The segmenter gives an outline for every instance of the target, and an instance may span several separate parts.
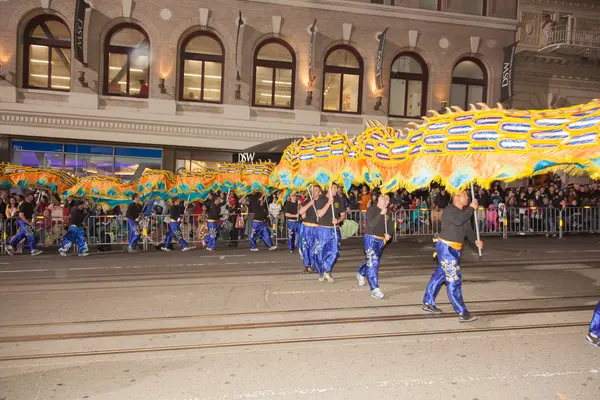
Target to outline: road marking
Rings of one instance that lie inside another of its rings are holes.
[[[326,289],[318,290],[294,291],[290,291],[272,292],[271,294],[275,295],[300,294],[316,293],[337,292],[355,292],[366,291],[366,289],[359,289],[353,288],[355,289],[342,289],[324,290]]]
[[[301,388],[297,388],[273,390],[263,390],[239,394],[233,396],[234,399],[275,398],[286,396],[290,396],[295,399],[300,395],[308,395],[321,393],[340,392],[349,392],[357,388],[369,390],[375,388],[392,388],[439,385],[446,385],[456,383],[471,383],[489,381],[512,381],[524,378],[546,378],[558,376],[597,374],[599,370],[593,369],[584,369],[565,371],[530,372],[525,374],[509,376],[505,375],[478,376],[434,377],[427,379],[416,378],[414,379],[403,379],[391,381],[383,381],[375,382],[371,385],[363,383],[351,385],[347,387]]]

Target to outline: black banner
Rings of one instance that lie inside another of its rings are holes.
[[[240,9],[239,13],[237,25],[236,46],[235,60],[236,66],[236,79],[237,81],[241,81],[240,70],[240,66],[238,60],[238,50],[240,34],[241,29],[244,24],[241,11]]]
[[[516,42],[511,45],[504,48],[504,58],[501,77],[501,89],[500,102],[502,102],[513,97],[514,71],[514,60],[516,51],[517,43],[519,42]]]
[[[314,50],[316,31],[316,24],[317,20],[316,18],[313,24],[310,29],[311,31],[311,36],[309,46],[308,70],[309,87],[311,87],[315,79],[314,70]]]
[[[85,19],[86,9],[90,6],[83,0],[76,0],[75,17],[74,23],[73,38],[74,47],[75,55],[75,59],[85,65],[84,56],[84,41],[85,23]]]
[[[383,65],[384,51],[386,39],[387,32],[388,28],[386,28],[378,37],[379,41],[379,45],[377,53],[376,62],[376,86],[379,91],[384,87],[383,76]]]

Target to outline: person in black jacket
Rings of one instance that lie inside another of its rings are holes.
[[[483,248],[483,242],[477,240],[471,225],[474,212],[480,204],[474,198],[469,207],[469,195],[465,190],[454,196],[451,204],[444,211],[442,215],[442,228],[436,246],[436,250],[438,258],[438,265],[431,278],[424,295],[422,310],[440,315],[441,310],[436,307],[435,299],[442,285],[446,282],[448,296],[455,310],[459,315],[459,322],[473,322],[478,318],[471,315],[464,304],[461,287],[462,279],[460,268],[460,257],[464,239],[467,238],[479,248]]]
[[[142,211],[142,206],[139,200],[139,194],[133,194],[133,201],[128,207],[126,212],[126,216],[128,223],[130,238],[128,246],[128,250],[131,254],[136,251],[137,244],[141,236],[140,226],[139,224]]]
[[[160,250],[166,251],[170,251],[169,246],[173,238],[176,238],[179,242],[183,251],[193,250],[194,246],[189,246],[187,242],[184,240],[183,235],[180,228],[183,215],[185,211],[184,200],[180,199],[174,198],[173,203],[171,210],[169,224],[169,231],[166,236],[165,241]]]
[[[269,250],[274,250],[277,248],[273,244],[271,238],[271,232],[267,224],[269,217],[265,195],[260,195],[252,196],[250,202],[250,207],[249,211],[254,214],[254,219],[252,223],[252,231],[250,239],[250,251],[259,251],[256,246],[258,238],[261,238]]]
[[[358,282],[361,287],[365,285],[365,277],[367,278],[371,291],[371,296],[377,299],[382,299],[384,295],[379,288],[378,274],[380,265],[380,261],[385,245],[389,241],[394,230],[393,214],[387,210],[390,203],[390,195],[383,195],[378,198],[376,206],[370,208],[367,212],[367,219],[368,223],[364,240],[364,248],[366,260],[359,268],[357,276]]]
[[[80,200],[75,203],[75,206],[71,208],[70,213],[70,226],[69,226],[58,251],[62,257],[66,257],[68,252],[73,244],[76,243],[78,248],[79,256],[88,256],[89,254],[88,247],[85,236],[85,231],[83,225],[89,214],[84,211],[85,202]]]
[[[221,201],[220,197],[216,196],[215,197],[212,193],[208,195],[207,200],[203,203],[206,208],[206,218],[207,222],[208,234],[201,243],[208,251],[214,251],[216,246],[216,240],[218,236],[219,232],[218,220],[220,219],[221,215]]]

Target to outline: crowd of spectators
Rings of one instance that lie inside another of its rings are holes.
[[[513,233],[526,234],[532,232],[541,232],[551,236],[557,234],[561,211],[566,230],[600,231],[600,187],[599,183],[581,184],[563,184],[558,175],[549,175],[539,182],[521,186],[494,184],[489,190],[475,187],[476,197],[480,205],[477,215],[482,232],[499,233],[506,229]],[[433,234],[439,232],[442,212],[451,203],[451,195],[442,188],[433,184],[430,188],[411,192],[400,190],[391,194],[391,207],[395,215],[398,234]],[[36,233],[41,244],[46,246],[58,243],[63,236],[72,199],[64,201],[51,194],[41,192],[35,194],[36,208]],[[229,246],[236,247],[239,240],[247,239],[251,235],[252,215],[248,207],[249,202],[246,197],[239,197],[231,193],[220,193],[220,240],[229,240]],[[94,206],[88,202],[86,206],[90,216],[87,233],[91,244],[99,243],[122,242],[127,235],[124,208],[118,207],[109,210]],[[350,220],[356,221],[364,229],[366,222],[366,211],[377,203],[380,192],[364,186],[351,188],[347,194],[339,191]],[[24,200],[22,195],[1,191],[0,196],[0,214],[1,226],[8,239],[16,233],[19,214],[19,206]],[[206,234],[206,225],[203,221],[206,208],[201,201],[187,203],[183,229],[188,239],[201,238]],[[170,205],[169,201],[157,201],[149,205],[154,216],[148,229],[153,243],[159,243],[166,232],[162,216],[168,216]],[[270,213],[281,237],[285,237],[285,224],[281,214],[281,206],[275,201],[278,193],[267,198]],[[303,202],[305,194],[301,194],[299,200]]]

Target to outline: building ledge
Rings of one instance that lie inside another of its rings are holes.
[[[344,0],[248,0],[249,2],[264,3],[289,7],[287,6],[310,8],[315,9],[368,15],[436,23],[442,23],[456,25],[515,31],[517,27],[517,20],[513,19],[492,17],[433,10],[368,3],[356,2]]]

